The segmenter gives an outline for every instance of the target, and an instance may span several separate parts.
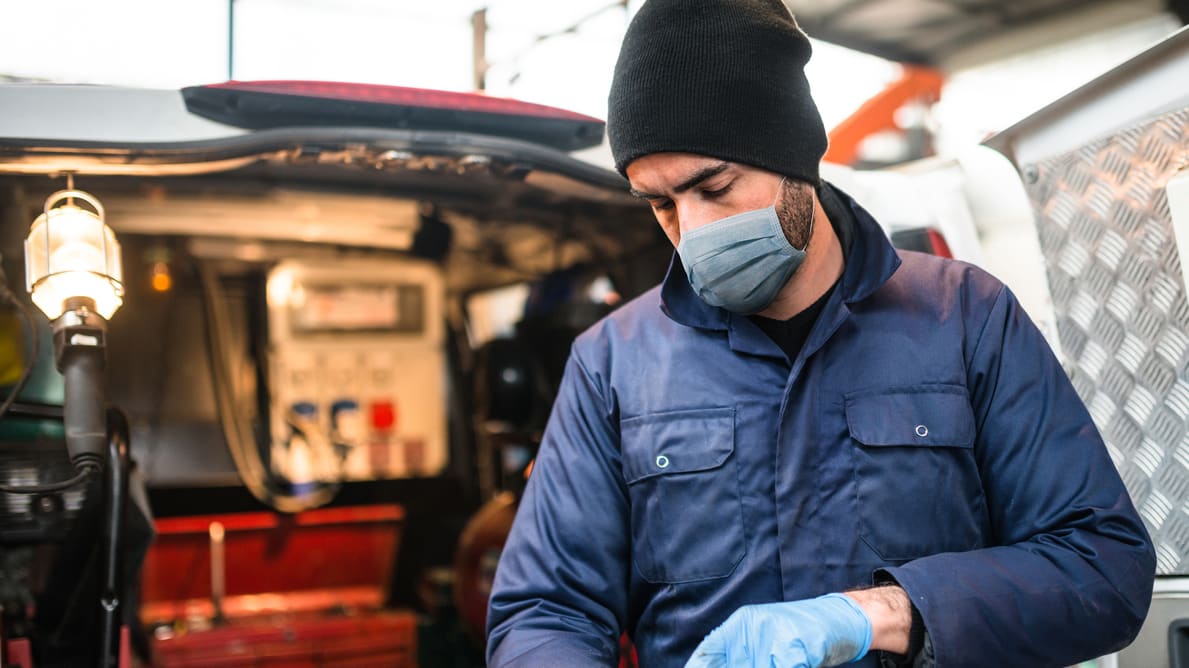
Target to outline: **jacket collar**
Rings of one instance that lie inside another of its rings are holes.
[[[839,217],[849,217],[853,222],[852,239],[840,285],[841,300],[848,304],[860,301],[871,295],[891,277],[899,266],[900,259],[883,230],[871,215],[848,195],[831,184],[823,182],[822,206],[837,230]],[[661,309],[671,319],[685,326],[713,330],[731,330],[733,342],[737,333],[744,334],[738,342],[751,352],[770,352],[767,337],[753,324],[749,329],[738,320],[751,324],[746,317],[709,305],[699,298],[690,286],[680,259],[675,251],[661,289]],[[763,339],[752,342],[756,333]]]

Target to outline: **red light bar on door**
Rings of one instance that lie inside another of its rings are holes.
[[[312,81],[234,81],[203,87],[235,91],[280,94],[358,102],[363,102],[458,111],[468,111],[600,123],[599,119],[563,109],[506,98],[494,97],[482,94],[456,92],[394,86]]]
[[[225,83],[184,88],[182,93],[190,112],[224,123],[251,129],[303,126],[375,127],[476,133],[533,141],[564,150],[575,150],[596,145],[602,141],[604,123],[596,118],[548,106],[480,94],[367,84],[303,81],[234,81]]]

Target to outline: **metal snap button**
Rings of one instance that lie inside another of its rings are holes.
[[[656,458],[656,464],[658,468],[666,468],[670,465],[670,461],[668,457],[664,455],[658,455]]]
[[[928,428],[924,425],[917,425],[915,429],[915,433],[916,433],[918,437],[925,438],[928,434]]]

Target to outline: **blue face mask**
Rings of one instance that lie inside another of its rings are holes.
[[[708,304],[741,314],[757,313],[769,306],[806,257],[806,252],[793,247],[785,236],[774,204],[766,208],[749,211],[716,221],[683,234],[677,249],[690,284],[696,294]],[[783,187],[783,180],[777,194],[778,201]],[[812,213],[809,231],[812,235]]]

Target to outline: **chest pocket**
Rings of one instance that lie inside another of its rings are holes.
[[[975,422],[965,389],[959,386],[931,385],[848,394],[844,402],[848,429],[856,447],[852,449],[858,501],[860,536],[879,556],[888,561],[903,561],[935,553],[975,549],[986,544],[989,529],[986,506],[974,453]]]
[[[654,414],[622,420],[621,429],[623,471],[631,499],[633,565],[645,580],[656,583],[673,583],[729,576],[746,552],[735,449],[734,408],[715,408]]]

